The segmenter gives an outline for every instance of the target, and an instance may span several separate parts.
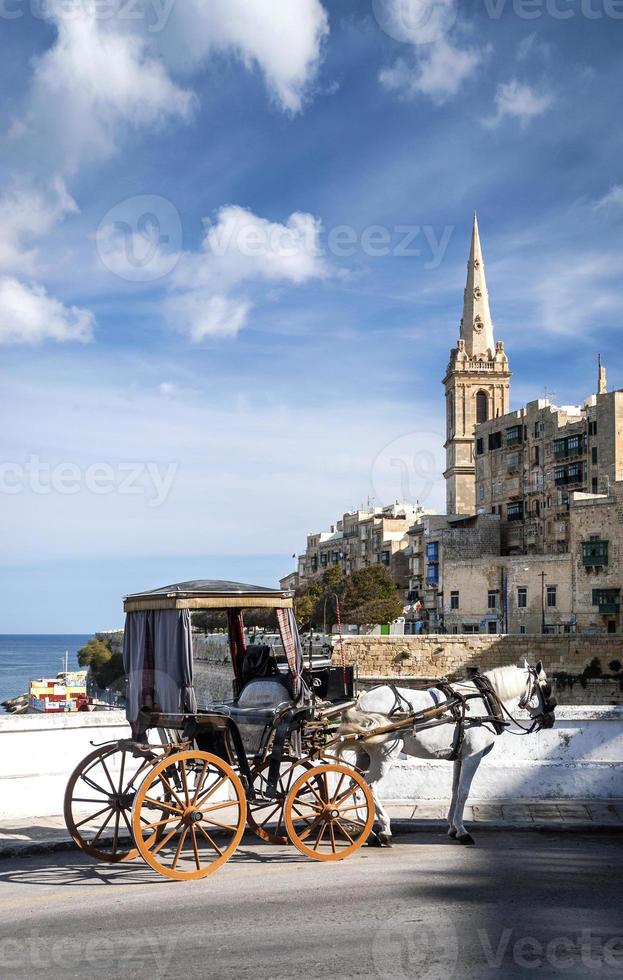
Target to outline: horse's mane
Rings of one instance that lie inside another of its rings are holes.
[[[519,697],[524,691],[526,684],[526,678],[525,671],[518,667],[514,666],[503,666],[484,672],[485,676],[489,679],[498,697],[503,701],[511,701]]]

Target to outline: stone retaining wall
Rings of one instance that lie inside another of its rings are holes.
[[[579,675],[595,657],[599,658],[604,673],[609,673],[608,664],[615,659],[623,662],[623,640],[620,636],[604,637],[581,635],[559,636],[525,635],[461,635],[394,636],[344,636],[344,651],[348,663],[357,663],[360,677],[391,678],[410,677],[434,678],[464,673],[467,667],[478,667],[483,671],[500,666],[523,663],[525,658],[532,664],[542,660],[548,675],[559,673]],[[600,690],[599,703],[621,703],[623,698],[617,682],[603,682],[601,686],[584,689],[577,683],[562,696],[567,703],[594,703],[595,692]],[[340,663],[340,653],[337,645],[334,649],[334,663]]]

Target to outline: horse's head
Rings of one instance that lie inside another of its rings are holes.
[[[555,721],[555,710],[558,702],[552,696],[552,686],[547,677],[541,660],[534,666],[529,665],[525,660],[526,686],[525,691],[519,702],[519,707],[528,711],[532,719],[538,723],[539,728],[553,728]]]

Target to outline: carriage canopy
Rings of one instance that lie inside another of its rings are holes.
[[[293,597],[291,592],[234,582],[214,580],[199,580],[175,584],[125,597],[126,624],[124,638],[124,667],[128,679],[127,708],[128,720],[135,725],[141,710],[156,710],[171,713],[195,712],[197,707],[193,684],[193,664],[191,611],[221,610],[227,613],[229,641],[236,692],[240,693],[242,682],[242,666],[246,649],[243,615],[246,609],[274,609],[287,661],[294,698],[299,701],[303,692],[303,654],[293,609]]]

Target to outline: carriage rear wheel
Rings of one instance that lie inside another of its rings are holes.
[[[272,843],[284,845],[290,842],[285,826],[285,801],[292,786],[298,777],[313,767],[311,763],[286,757],[278,778],[276,798],[272,799],[266,798],[270,765],[270,761],[252,771],[253,788],[258,797],[255,801],[250,799],[247,802],[248,809],[247,820],[250,829],[262,839]]]
[[[134,846],[130,820],[133,801],[139,785],[157,757],[152,752],[134,756],[131,748],[113,743],[96,749],[84,758],[70,776],[64,799],[64,815],[67,828],[76,845],[87,854],[101,861],[115,863],[132,860],[139,853]]]
[[[285,803],[285,826],[292,843],[304,854],[316,860],[324,861],[339,860],[349,856],[364,844],[370,833],[374,819],[374,803],[371,791],[361,775],[347,766],[335,763],[317,766],[300,776],[292,787]]]
[[[177,880],[197,879],[209,875],[226,862],[236,849],[244,831],[246,818],[246,802],[244,789],[238,776],[228,764],[213,754],[197,750],[189,750],[176,753],[159,761],[147,775],[139,789],[133,805],[132,827],[138,851],[150,867],[167,877]],[[157,840],[153,838],[155,830],[162,834]]]

